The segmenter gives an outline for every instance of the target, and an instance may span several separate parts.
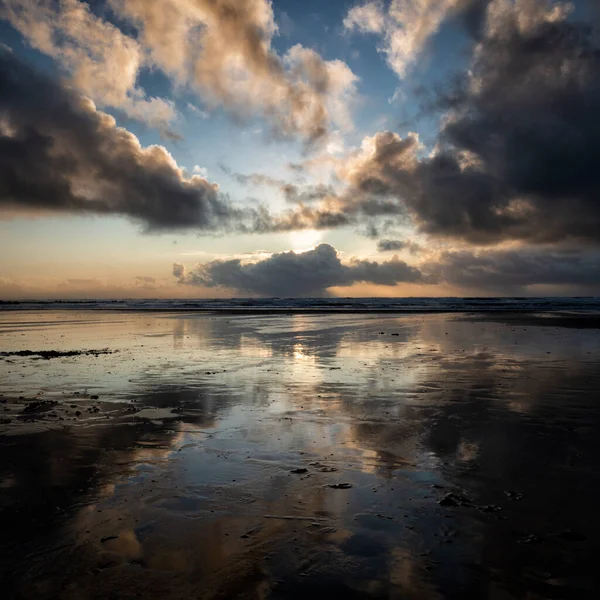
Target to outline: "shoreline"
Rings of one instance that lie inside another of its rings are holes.
[[[234,590],[247,590],[245,597],[364,597],[365,589],[377,592],[373,597],[448,598],[483,597],[493,588],[511,598],[541,595],[579,598],[594,589],[593,547],[600,534],[595,499],[600,485],[598,433],[600,416],[596,390],[600,388],[600,336],[585,324],[598,322],[591,316],[516,314],[306,314],[293,319],[265,313],[236,318],[226,314],[132,311],[43,310],[0,313],[0,344],[7,355],[0,361],[0,527],[0,554],[6,556],[3,594],[20,599],[143,597],[152,600],[237,597]],[[561,577],[547,584],[549,564]],[[514,556],[528,575],[514,569]]]

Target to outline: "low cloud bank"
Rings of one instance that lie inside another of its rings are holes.
[[[583,295],[594,295],[600,292],[600,253],[594,250],[583,253],[575,249],[556,250],[551,248],[525,247],[514,249],[464,249],[430,253],[415,265],[411,265],[394,256],[391,260],[380,262],[354,258],[344,261],[331,245],[323,243],[311,250],[303,252],[280,252],[253,262],[240,259],[216,260],[200,264],[189,270],[180,262],[173,265],[173,275],[181,284],[209,288],[225,288],[246,295],[289,297],[326,295],[329,288],[366,284],[392,287],[402,283],[433,286],[439,284],[483,294],[526,295],[540,286],[549,286]]]
[[[364,260],[353,259],[343,263],[334,247],[327,244],[321,244],[312,250],[300,253],[292,251],[273,254],[268,258],[252,263],[243,263],[240,259],[218,260],[199,265],[187,273],[183,265],[176,263],[173,267],[173,274],[182,284],[206,287],[227,287],[239,292],[267,296],[317,296],[326,294],[328,288],[335,286],[349,286],[355,283],[368,283],[391,286],[404,282],[423,283],[427,281],[420,270],[396,258],[380,263]]]

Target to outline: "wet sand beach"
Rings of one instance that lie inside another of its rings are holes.
[[[380,314],[227,314],[48,310],[0,312],[0,515],[1,597],[10,599],[215,598],[420,598],[561,599],[594,598],[600,578],[595,557],[600,541],[600,336],[596,317],[560,315]]]

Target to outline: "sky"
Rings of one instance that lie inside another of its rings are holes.
[[[0,0],[0,299],[59,298],[178,298],[336,296],[351,297],[600,295],[600,4],[595,0],[318,0]]]

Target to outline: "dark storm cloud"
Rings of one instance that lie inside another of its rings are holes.
[[[485,172],[491,180],[485,183],[491,191],[481,199],[489,201],[490,209],[506,210],[486,226],[493,232],[497,228],[519,237],[540,241],[554,241],[576,236],[600,242],[600,171],[597,164],[600,146],[600,49],[589,26],[549,18],[542,10],[522,15],[516,9],[497,16],[496,29],[484,38],[475,65],[475,75],[483,84],[476,92],[465,91],[456,104],[457,118],[448,124],[443,133],[445,140],[454,146],[472,153],[483,163]],[[537,7],[540,3],[530,1],[517,8]],[[493,190],[504,193],[502,200],[494,196]],[[521,210],[517,204],[520,197],[525,203]],[[475,213],[467,207],[466,218]],[[519,23],[529,17],[532,23]]]
[[[148,229],[169,229],[191,227],[203,230],[217,230],[231,228],[253,229],[256,220],[263,228],[268,217],[264,212],[235,209],[226,200],[215,185],[198,176],[187,178],[164,148],[158,146],[142,147],[134,135],[116,126],[113,118],[97,110],[90,101],[33,70],[16,58],[12,52],[0,48],[0,207],[127,216],[146,225]]]
[[[449,112],[440,132],[436,152],[428,158],[420,158],[416,136],[403,139],[390,132],[377,133],[373,141],[374,151],[345,175],[350,184],[348,212],[370,208],[382,214],[381,198],[393,198],[398,214],[406,209],[423,233],[460,238],[475,244],[488,244],[512,238],[541,243],[578,239],[587,243],[600,243],[600,118],[600,35],[590,24],[572,21],[565,4],[536,0],[490,1],[475,49],[471,72],[446,100]],[[475,22],[485,3],[475,4]],[[362,205],[356,204],[356,195],[363,195]]]
[[[174,264],[174,274],[181,283],[206,287],[222,287],[232,288],[240,292],[268,296],[282,296],[287,297],[325,294],[328,288],[335,286],[348,286],[360,282],[391,286],[404,282],[424,283],[428,281],[418,269],[396,259],[381,263],[354,259],[343,264],[334,248],[327,244],[322,244],[307,252],[297,253],[292,251],[279,253],[255,263],[243,263],[238,259],[223,261],[219,260],[197,266],[186,275],[182,265]]]
[[[581,288],[588,293],[600,291],[600,253],[594,252],[560,251],[539,247],[504,250],[491,250],[476,252],[468,250],[445,252],[434,262],[420,266],[441,281],[466,288],[499,292],[515,291],[526,292],[529,287],[538,285],[573,286]]]
[[[377,250],[380,252],[384,252],[399,251],[406,250],[414,254],[418,253],[421,250],[420,245],[410,240],[382,239],[377,242]]]

